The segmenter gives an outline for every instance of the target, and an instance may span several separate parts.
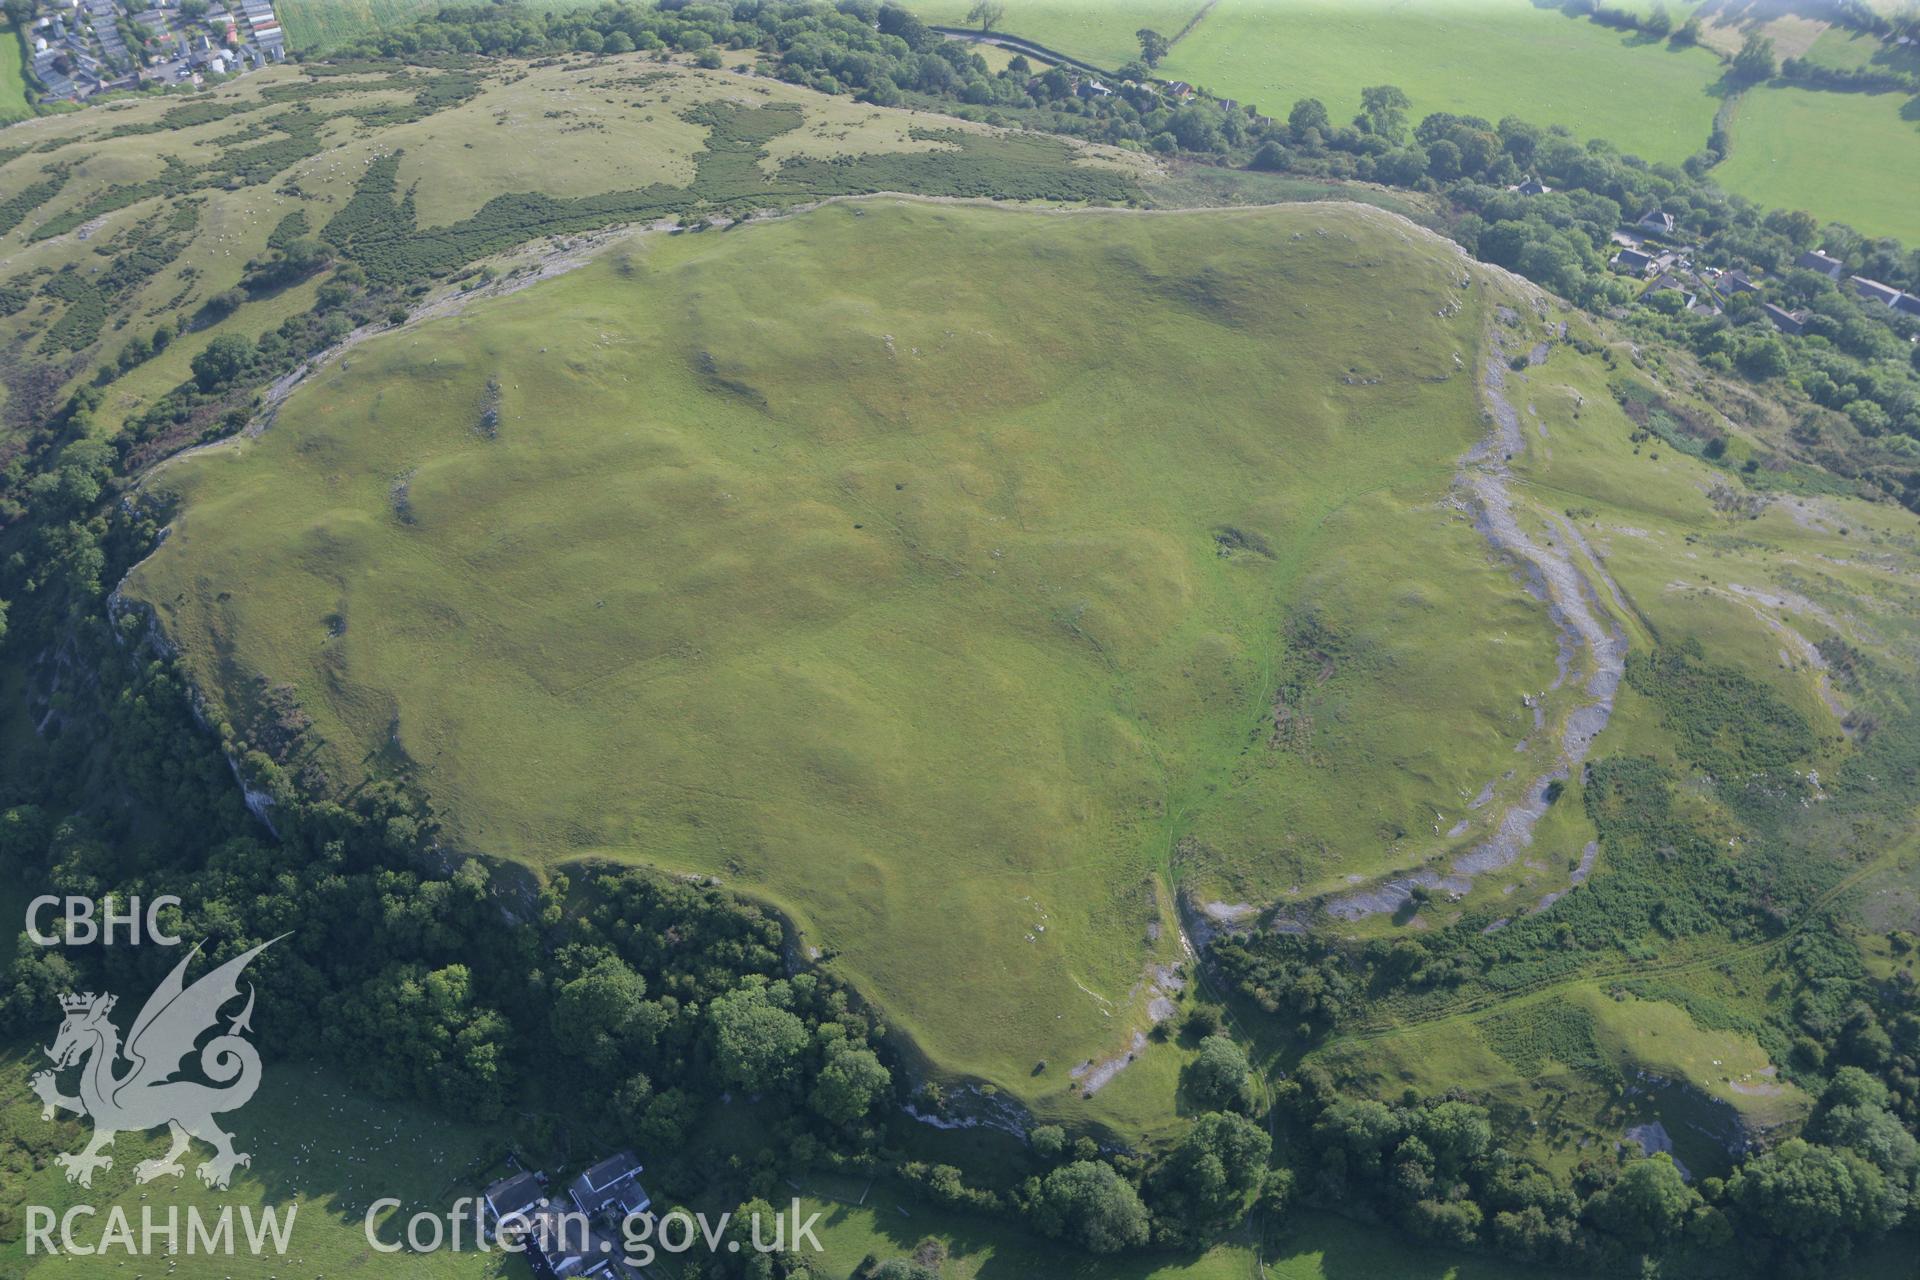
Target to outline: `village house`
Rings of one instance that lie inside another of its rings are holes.
[[[1772,303],[1764,303],[1763,310],[1771,322],[1781,331],[1796,336],[1804,333],[1807,314],[1804,310],[1796,311],[1788,311]]]
[[[1760,291],[1760,286],[1743,272],[1738,270],[1731,270],[1721,273],[1715,282],[1722,292],[1729,295],[1737,293],[1754,293]]]
[[[495,1236],[499,1235],[503,1221],[513,1230],[525,1230],[534,1212],[545,1205],[545,1188],[536,1174],[522,1171],[494,1183],[484,1191],[484,1225]]]
[[[1553,189],[1539,181],[1537,177],[1529,176],[1525,181],[1510,189],[1526,196],[1533,196],[1547,194]]]
[[[34,76],[41,84],[41,101],[84,101],[104,91],[137,88],[143,80],[173,85],[199,70],[235,75],[286,58],[285,35],[271,0],[233,0],[229,6],[214,6],[201,17],[189,19],[180,13],[177,0],[151,0],[131,7],[111,0],[74,0],[69,18],[55,13],[37,20],[27,47]],[[120,15],[124,8],[147,34],[140,48],[129,48]]]
[[[1840,260],[1830,257],[1820,250],[1810,250],[1800,255],[1794,263],[1797,268],[1813,271],[1822,274],[1835,281],[1839,281],[1844,273],[1844,265]]]
[[[1675,222],[1673,216],[1658,209],[1652,209],[1641,216],[1634,225],[1641,231],[1660,236],[1669,236],[1674,232]]]
[[[1664,291],[1672,291],[1681,298],[1684,309],[1691,313],[1711,315],[1720,314],[1720,307],[1709,297],[1704,294],[1698,281],[1690,274],[1684,274],[1670,270],[1663,270],[1659,276],[1650,283],[1644,293],[1648,295]]]
[[[630,1274],[623,1262],[619,1246],[590,1225],[558,1208],[539,1210],[532,1218],[526,1237],[526,1255],[533,1273],[545,1280],[617,1280]]]
[[[632,1274],[623,1261],[616,1237],[594,1226],[595,1219],[611,1224],[648,1209],[652,1201],[637,1180],[642,1167],[631,1151],[623,1152],[597,1163],[573,1181],[567,1197],[550,1202],[544,1176],[523,1169],[493,1183],[483,1193],[483,1225],[493,1239],[509,1234],[522,1245],[532,1272],[545,1280],[619,1280]]]
[[[1610,260],[1610,264],[1617,269],[1636,275],[1648,275],[1656,269],[1656,262],[1652,256],[1637,249],[1623,249]]]
[[[643,1167],[631,1151],[623,1151],[590,1167],[569,1185],[569,1195],[580,1212],[591,1217],[608,1214],[617,1220],[648,1210],[651,1200],[638,1180]]]
[[[1850,282],[1858,296],[1867,301],[1879,303],[1890,307],[1896,305],[1902,295],[1901,291],[1880,282],[1857,276],[1850,277]]]
[[[1166,84],[1164,88],[1165,93],[1177,101],[1185,101],[1193,97],[1196,92],[1193,85],[1183,81],[1174,81]]]

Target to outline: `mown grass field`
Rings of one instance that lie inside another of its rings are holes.
[[[18,32],[5,19],[0,19],[0,126],[31,117],[33,113],[27,94],[24,67],[25,50]]]
[[[1297,98],[1318,97],[1340,123],[1359,110],[1361,87],[1384,83],[1400,85],[1412,101],[1411,121],[1436,110],[1479,115],[1493,121],[1510,114],[1544,125],[1563,125],[1582,138],[1605,138],[1624,151],[1675,164],[1705,146],[1718,100],[1713,91],[1721,73],[1719,58],[1708,49],[1675,49],[1520,0],[1454,0],[1439,4],[1336,4],[1321,0],[1218,0],[1157,69],[1161,77],[1184,79],[1282,118]],[[1114,66],[1138,54],[1135,30],[1147,25],[1172,38],[1200,6],[1151,3],[1112,7],[1058,2],[1011,6],[1000,27],[1100,65]],[[929,20],[963,26],[967,0],[915,0],[914,8]]]
[[[1050,1107],[1069,1105],[1068,1065],[1123,1050],[1143,1004],[1146,965],[1177,956],[1159,871],[1192,820],[1263,745],[1277,641],[1326,571],[1396,601],[1396,614],[1363,636],[1381,660],[1355,674],[1354,712],[1308,780],[1336,797],[1287,802],[1274,823],[1310,834],[1326,871],[1384,856],[1380,832],[1457,803],[1457,775],[1495,776],[1510,753],[1514,671],[1550,672],[1552,648],[1518,583],[1465,538],[1441,599],[1439,548],[1409,557],[1478,422],[1467,359],[1479,333],[1456,253],[1373,211],[1328,207],[1183,215],[1049,215],[871,201],[727,233],[643,238],[566,280],[368,346],[297,394],[267,435],[161,473],[187,500],[175,534],[134,582],[239,724],[253,673],[293,683],[319,725],[329,769],[343,786],[377,759],[416,769],[458,845],[551,866],[608,855],[716,875],[786,907],[944,1068],[989,1077]],[[1402,742],[1425,716],[1454,726],[1448,751]],[[490,378],[503,398],[498,440],[475,431]]]
[[[30,1043],[0,1057],[5,1102],[0,1108],[0,1161],[4,1161],[6,1229],[0,1232],[0,1276],[53,1279],[165,1273],[183,1280],[268,1280],[276,1276],[343,1276],[362,1271],[430,1280],[524,1279],[531,1274],[523,1262],[498,1253],[377,1253],[366,1240],[363,1223],[369,1201],[390,1196],[406,1202],[405,1215],[430,1207],[444,1215],[454,1200],[474,1193],[503,1148],[500,1136],[412,1107],[380,1102],[347,1088],[334,1073],[299,1064],[268,1063],[258,1095],[224,1122],[252,1161],[224,1192],[207,1189],[193,1172],[207,1150],[198,1145],[183,1159],[188,1174],[141,1185],[133,1177],[137,1162],[164,1153],[167,1134],[122,1134],[115,1140],[113,1169],[97,1173],[90,1189],[69,1184],[50,1156],[83,1147],[91,1124],[63,1112],[57,1122],[45,1122],[24,1081],[46,1061]],[[171,1257],[113,1253],[103,1257],[27,1255],[24,1237],[25,1205],[41,1205],[60,1213],[77,1204],[92,1205],[98,1216],[77,1222],[76,1233],[84,1241],[96,1240],[114,1206],[124,1210],[137,1233],[144,1208],[163,1223],[170,1207],[181,1212],[181,1250]],[[183,1239],[189,1206],[211,1219],[232,1205],[239,1250],[232,1256],[188,1253]],[[295,1211],[287,1252],[255,1255],[245,1246],[241,1209]],[[383,1242],[393,1238],[393,1218],[380,1218]]]
[[[1869,235],[1897,237],[1910,244],[1920,239],[1920,203],[1912,195],[1920,186],[1920,119],[1908,95],[1823,92],[1766,85],[1744,94],[1736,108],[1728,156],[1711,174],[1724,187],[1768,205],[1807,210],[1822,220],[1842,221]]]

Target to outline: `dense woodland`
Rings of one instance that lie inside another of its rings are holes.
[[[1671,802],[1680,780],[1644,759],[1597,761],[1583,796],[1608,848],[1608,871],[1547,911],[1486,934],[1482,920],[1351,949],[1271,932],[1216,948],[1234,999],[1302,1051],[1387,1014],[1416,1016],[1618,962],[1623,989],[1675,998],[1642,963],[1658,939],[1771,941],[1791,1018],[1741,1025],[1821,1101],[1805,1135],[1690,1187],[1667,1159],[1597,1154],[1566,1180],[1499,1146],[1488,1110],[1472,1096],[1356,1100],[1315,1067],[1264,1089],[1213,1007],[1197,1006],[1182,1031],[1200,1050],[1187,1088],[1211,1108],[1171,1150],[1135,1154],[1048,1126],[1029,1133],[1029,1162],[994,1181],[907,1155],[899,1103],[937,1109],[872,1012],[827,973],[795,964],[782,922],[719,888],[610,867],[548,883],[440,847],[433,816],[403,775],[338,799],[312,770],[305,719],[286,690],[261,689],[253,723],[204,725],[145,617],[109,608],[110,586],[151,546],[168,512],[119,500],[128,480],[156,458],[245,424],[261,387],[356,328],[404,319],[416,289],[525,239],[666,213],[697,220],[839,191],[943,189],[1123,202],[1139,192],[1109,176],[1043,179],[1011,149],[1059,147],[1044,137],[966,146],[935,175],[897,159],[792,165],[772,184],[754,170],[759,143],[795,122],[770,108],[714,112],[697,184],[577,201],[505,197],[426,244],[386,162],[325,228],[289,219],[237,288],[206,303],[213,316],[325,271],[315,308],[255,337],[223,336],[194,359],[191,376],[108,445],[85,430],[109,383],[176,339],[180,326],[133,332],[77,393],[52,393],[0,478],[0,651],[43,697],[41,750],[0,770],[0,870],[18,885],[82,895],[176,893],[190,905],[178,929],[218,959],[292,930],[258,961],[262,1043],[339,1063],[368,1089],[483,1118],[539,1110],[551,1126],[612,1124],[646,1152],[667,1198],[775,1198],[783,1174],[821,1164],[894,1172],[944,1204],[1010,1215],[1091,1252],[1183,1247],[1217,1237],[1257,1209],[1275,1223],[1297,1202],[1375,1217],[1422,1238],[1582,1268],[1831,1275],[1853,1243],[1892,1228],[1920,1195],[1920,998],[1869,979],[1831,901],[1838,874],[1805,852],[1843,827],[1868,843],[1893,831],[1920,781],[1920,719],[1889,704],[1813,826],[1796,803],[1811,729],[1756,685],[1687,645],[1636,658],[1628,678],[1662,707],[1679,748],[1762,845],[1735,867],[1713,853],[1725,835]],[[1397,185],[1445,197],[1448,232],[1474,253],[1595,309],[1626,304],[1629,285],[1605,269],[1608,235],[1624,219],[1662,207],[1707,260],[1764,272],[1814,315],[1805,337],[1785,339],[1746,305],[1712,319],[1636,308],[1631,323],[1724,371],[1805,400],[1803,427],[1864,482],[1920,510],[1920,453],[1884,443],[1920,440],[1920,388],[1910,324],[1790,265],[1814,243],[1891,286],[1920,288],[1920,254],[1720,193],[1703,162],[1667,169],[1515,119],[1409,118],[1404,94],[1378,85],[1350,123],[1305,99],[1282,114],[1164,100],[1145,65],[1120,68],[1112,95],[1086,98],[1065,70],[987,64],[898,7],[846,2],[617,5],[553,15],[497,6],[457,8],[363,42],[350,56],[431,64],[427,72],[378,63],[419,95],[405,117],[428,115],[477,91],[462,59],[670,49],[718,66],[720,48],[756,51],[768,73],[809,87],[1251,169]],[[33,233],[46,236],[151,195],[270,180],[315,146],[316,118],[341,91],[320,75],[264,107],[233,109],[250,145],[136,188],[120,188]],[[98,339],[111,303],[172,260],[196,225],[191,200],[118,247],[107,273],[0,282],[0,308],[45,291],[67,304],[52,339],[79,353]],[[150,986],[173,957],[149,947],[28,953],[6,974],[0,1028],[39,1030],[50,1000],[68,988]],[[755,1096],[769,1122],[758,1150],[713,1153],[698,1138],[722,1093]],[[66,180],[62,171],[0,202],[0,228],[23,224]],[[245,809],[229,762],[272,801],[270,832]],[[720,1258],[709,1273],[728,1276],[805,1261]],[[1583,1054],[1575,1019],[1542,1030],[1560,1054]],[[1557,189],[1532,198],[1507,189],[1533,174]],[[1772,75],[1756,50],[1735,74]]]

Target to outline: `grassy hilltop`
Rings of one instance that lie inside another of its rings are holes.
[[[1360,937],[1522,917],[1612,866],[1563,743],[1573,716],[1590,716],[1596,654],[1561,650],[1563,625],[1456,498],[1456,469],[1492,412],[1474,371],[1505,362],[1515,527],[1569,572],[1629,655],[1692,636],[1797,728],[1783,759],[1832,777],[1852,755],[1840,719],[1866,713],[1911,663],[1914,546],[1901,518],[1790,468],[1756,494],[1746,487],[1782,426],[1760,411],[1703,455],[1710,408],[1634,376],[1584,322],[1488,276],[1381,213],[1328,207],[1180,214],[1036,214],[878,200],[708,235],[634,236],[567,278],[360,346],[292,397],[270,430],[162,471],[149,489],[180,498],[173,536],[130,579],[244,740],[269,714],[261,690],[284,685],[314,724],[285,766],[318,769],[336,788],[395,772],[421,782],[457,847],[557,868],[605,856],[715,876],[778,905],[906,1031],[937,1072],[992,1080],[1042,1112],[1150,1134],[1171,1123],[1185,1049],[1135,1041],[1177,960],[1174,891],[1215,924],[1242,926],[1266,906]],[[1699,1088],[1649,1105],[1685,1141],[1688,1107],[1758,1130],[1795,1122],[1808,1105],[1753,1029],[1774,1005],[1761,970],[1692,990],[1749,1011],[1698,1046],[1673,990],[1651,991],[1644,1023],[1680,1019],[1664,1039],[1641,1040],[1585,987],[1556,990],[1546,1012],[1612,1027],[1607,1071],[1655,1070]],[[1702,758],[1683,709],[1638,676],[1622,685],[1583,760],[1642,754],[1678,769]],[[1455,877],[1560,764],[1566,790],[1516,851],[1445,885],[1452,900],[1413,914],[1392,908],[1409,872]],[[1527,1057],[1501,1058],[1503,1006],[1476,1004],[1471,1053],[1410,1029],[1408,1043],[1490,1086]],[[1605,1094],[1576,1091],[1543,1144],[1628,1124]],[[1329,1058],[1391,1096],[1408,1073],[1342,1040]],[[1867,684],[1840,684],[1828,658],[1852,650],[1887,666]],[[1710,964],[1718,941],[1663,943],[1671,964]],[[1408,1006],[1410,1028],[1449,1011]],[[1832,848],[1800,854],[1817,878]]]
[[[366,346],[290,401],[273,431],[164,473],[185,501],[176,534],[134,579],[239,725],[253,676],[292,684],[314,716],[327,773],[345,786],[370,768],[416,768],[459,846],[559,866],[582,855],[632,858],[725,877],[794,911],[812,945],[836,952],[937,1060],[1059,1103],[1074,1063],[1125,1051],[1156,964],[1178,960],[1161,868],[1188,810],[1204,805],[1251,732],[1309,561],[1362,564],[1423,527],[1473,431],[1474,298],[1458,256],[1379,217],[1349,210],[1071,217],[881,203],[825,209],[781,225],[634,241],[584,272],[466,316]],[[1450,799],[1436,778],[1496,767],[1505,690],[1441,676],[1484,633],[1491,652],[1550,671],[1550,642],[1497,640],[1526,626],[1531,602],[1459,532],[1453,597],[1411,606],[1421,636],[1376,641],[1399,671],[1371,696],[1386,713],[1354,743],[1355,766],[1413,727],[1387,710],[1395,688],[1434,685],[1417,707],[1462,725],[1445,758],[1299,814],[1336,869],[1368,856],[1373,826]],[[1376,589],[1422,591],[1399,565]],[[479,423],[497,397],[497,439]]]
[[[753,49],[599,57],[569,33],[538,56],[283,66],[201,94],[39,118],[0,133],[0,553],[14,607],[0,684],[1,849],[37,876],[101,887],[204,871],[190,923],[219,947],[295,914],[374,939],[342,957],[307,933],[293,974],[318,1047],[401,1099],[387,1110],[316,1067],[291,1068],[259,1117],[280,1135],[241,1193],[312,1198],[316,1271],[366,1262],[352,1211],[366,1172],[335,1135],[418,1148],[395,1171],[422,1200],[470,1191],[507,1137],[556,1170],[615,1142],[645,1150],[665,1195],[719,1209],[790,1190],[832,1210],[829,1271],[945,1240],[948,1275],[1505,1277],[1654,1250],[1670,1270],[1727,1261],[1723,1237],[1825,1243],[1731,1188],[1751,1151],[1797,1133],[1912,1180],[1909,1150],[1880,1131],[1918,1115],[1920,535],[1894,502],[1914,441],[1839,404],[1838,378],[1905,371],[1905,343],[1812,381],[1756,312],[1719,347],[1669,345],[1657,323],[1587,314],[1397,215],[1442,221],[1448,195],[1263,171],[1246,148],[1185,160],[861,102],[740,71]],[[1105,63],[1130,54],[1134,27],[1192,28],[1160,68],[1277,111],[1309,92],[1346,117],[1361,85],[1398,80],[1414,108],[1522,113],[1668,160],[1704,139],[1730,26],[1685,49],[1516,2],[1458,13],[1142,0],[1119,8],[1043,3],[1001,25]],[[1051,1186],[1083,1162],[1147,1206],[1121,1261],[1068,1258]],[[57,1198],[46,1135],[18,1086],[0,1116],[0,1159],[24,1193]],[[1727,177],[1753,163],[1752,132],[1821,136],[1799,90],[1764,84],[1742,100]],[[436,987],[446,1020],[387,1046],[353,1019]],[[415,0],[289,9],[331,40],[399,22]],[[68,974],[26,952],[0,1002],[7,1038]],[[1683,1208],[1644,1243],[1625,1171],[1652,1169]],[[498,1121],[425,1139],[415,1094]],[[1887,1091],[1835,1117],[1843,1065]],[[229,782],[283,816],[270,849]],[[23,1273],[8,1208],[0,1195],[0,1277]],[[1767,20],[1829,60],[1870,55]],[[1853,154],[1897,151],[1898,130],[1849,135]],[[1672,1146],[1695,1190],[1630,1145]],[[438,1258],[421,1275],[488,1274],[481,1260]],[[1459,1261],[1439,1241],[1532,1261]]]

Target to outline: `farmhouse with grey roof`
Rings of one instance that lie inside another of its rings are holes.
[[[1844,273],[1844,265],[1840,260],[1830,257],[1820,250],[1810,250],[1800,255],[1795,262],[1795,267],[1818,272],[1837,282]]]
[[[1793,335],[1798,335],[1804,333],[1807,312],[1801,311],[1790,312],[1772,303],[1764,303],[1763,311],[1776,327],[1783,332]]]
[[[650,1198],[637,1179],[643,1167],[631,1151],[623,1151],[590,1167],[569,1185],[569,1194],[579,1211],[589,1216],[610,1213],[618,1219],[644,1212],[651,1204]]]
[[[1649,255],[1637,249],[1623,249],[1611,259],[1611,265],[1636,275],[1645,275],[1655,267],[1655,260]]]
[[[1880,282],[1853,275],[1849,280],[1856,293],[1864,300],[1875,302],[1889,306],[1895,305],[1902,295],[1901,291]]]

